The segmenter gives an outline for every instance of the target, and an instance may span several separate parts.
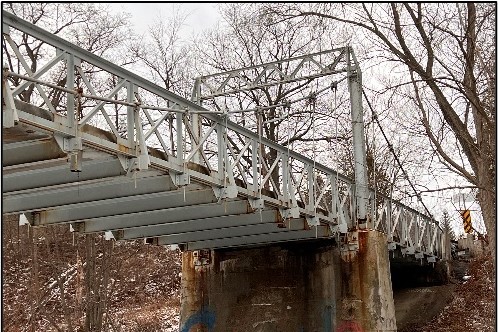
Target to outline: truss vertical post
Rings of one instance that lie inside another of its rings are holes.
[[[315,188],[314,179],[313,166],[314,165],[311,164],[307,165],[308,181],[308,189],[309,193],[307,210],[314,215],[315,211]]]
[[[66,107],[68,123],[68,126],[74,130],[74,137],[69,139],[67,150],[69,154],[70,168],[71,172],[82,172],[82,165],[83,151],[79,128],[78,115],[75,105],[75,94],[67,92],[66,97]],[[66,89],[75,90],[75,56],[67,52],[65,56],[66,60]],[[79,65],[79,59],[77,59]]]
[[[392,204],[391,200],[387,199],[384,200],[385,210],[385,215],[386,227],[387,237],[388,241],[393,241],[393,234],[392,215]]]
[[[127,130],[128,146],[134,146],[134,138],[135,112],[134,107],[130,106],[127,106]],[[127,100],[130,104],[135,102],[135,98],[134,93],[136,90],[136,88],[132,82],[128,82],[127,91]]]
[[[191,116],[191,123],[192,127],[193,135],[200,139],[201,135],[201,127],[199,114],[193,113]],[[196,78],[195,81],[192,93],[191,101],[201,106],[201,101],[200,97],[201,95],[201,91],[200,78]],[[200,155],[197,151],[193,156],[192,161],[197,164],[201,163],[200,162]],[[194,152],[197,146],[192,138],[192,148]]]
[[[138,170],[143,170],[148,169],[148,165],[150,164],[147,147],[146,145],[145,138],[142,126],[140,114],[140,108],[138,107],[134,109],[135,116],[135,121],[136,141],[137,141],[135,149],[137,150],[138,166]]]
[[[282,197],[283,201],[287,204],[289,204],[289,194],[290,190],[289,179],[289,156],[286,152],[282,157]]]
[[[226,167],[229,167],[226,163],[226,147],[225,142],[224,131],[225,129],[223,125],[219,123],[216,129],[217,133],[218,145],[218,172],[221,183],[225,183],[224,182],[226,178]]]
[[[252,152],[251,150],[252,156],[252,167],[253,187],[253,195],[255,195],[256,196],[259,190],[258,179],[259,175],[258,170],[258,141],[257,141],[253,139],[252,142]]]
[[[418,215],[416,214],[415,213],[413,217],[414,221],[414,231],[415,229],[414,236],[414,241],[413,245],[415,248],[415,250],[419,250],[419,241],[421,228],[420,228]]]
[[[75,65],[74,60],[74,54],[66,54],[67,69],[67,75],[66,88],[71,90],[75,90],[75,80],[74,69]],[[75,109],[74,94],[67,93],[67,101],[66,105],[68,122],[69,127],[75,127],[76,116]]]
[[[354,158],[355,164],[355,180],[356,188],[355,192],[356,196],[357,218],[360,228],[365,228],[367,220],[368,185],[366,166],[366,160],[365,139],[363,114],[362,97],[361,88],[362,90],[361,71],[357,66],[355,69],[350,69],[348,72],[348,80],[351,104],[352,127],[353,133]],[[349,51],[348,54],[348,68],[350,68],[350,64]]]
[[[183,157],[184,151],[183,147],[184,149],[183,140],[184,140],[183,133],[183,116],[185,116],[181,113],[177,113],[176,116],[177,142],[176,141],[177,147],[177,156],[178,162],[180,165],[184,165],[184,155]]]
[[[338,175],[337,173],[335,179],[332,174],[330,181],[331,185],[331,217],[336,220],[336,221],[339,225],[338,206],[338,182],[337,177],[338,179]]]

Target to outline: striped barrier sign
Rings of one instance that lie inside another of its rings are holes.
[[[464,229],[465,233],[471,233],[473,228],[472,229],[472,224],[471,219],[470,210],[461,210],[460,213],[463,220]]]

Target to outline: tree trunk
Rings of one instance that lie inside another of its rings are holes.
[[[95,266],[95,247],[94,238],[93,234],[88,234],[85,236],[86,240],[85,242],[86,248],[86,257],[85,280],[85,297],[86,303],[85,314],[86,312],[85,321],[85,332],[93,332],[95,327],[95,317],[94,313],[95,301],[95,275],[96,271]]]
[[[489,241],[488,250],[492,255],[494,264],[496,257],[496,192],[487,188],[493,188],[494,182],[494,172],[489,169],[489,164],[484,162],[479,165],[479,173],[480,187],[485,189],[480,189],[477,195],[477,198],[480,205],[484,223],[486,227],[486,231]]]
[[[71,313],[69,308],[66,302],[63,279],[59,276],[57,276],[57,282],[59,287],[61,300],[61,305],[63,310],[64,318],[66,322],[68,330],[68,332],[74,332],[72,324]]]
[[[33,300],[32,304],[30,322],[30,331],[35,332],[36,330],[36,319],[37,313],[39,309],[39,284],[38,261],[38,251],[36,237],[36,230],[33,226],[28,228],[29,236],[29,244],[31,248],[32,261],[31,264],[31,278],[32,282],[31,287],[31,295]]]
[[[98,309],[97,326],[96,330],[101,331],[103,326],[104,320],[103,322],[104,315],[107,311],[107,291],[109,280],[110,269],[109,267],[111,262],[112,256],[112,241],[104,241],[102,244],[103,251],[102,260],[101,271],[102,277],[102,281],[99,286],[99,300]]]
[[[76,263],[77,267],[76,286],[75,302],[76,314],[76,320],[78,323],[79,327],[82,312],[83,312],[82,302],[83,292],[83,285],[84,275],[83,266],[79,252],[79,249],[77,249],[77,259]]]

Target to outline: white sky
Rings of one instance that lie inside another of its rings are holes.
[[[217,7],[219,5],[215,3],[193,3],[189,2],[179,3],[135,3],[108,3],[107,5],[113,10],[127,12],[131,14],[135,32],[139,35],[146,32],[149,25],[160,17],[166,19],[173,16],[173,13],[178,10],[183,13],[188,14],[182,32],[186,35],[183,37],[189,37],[194,33],[196,34],[205,29],[213,27],[220,18]]]

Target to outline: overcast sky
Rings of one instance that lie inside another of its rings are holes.
[[[149,25],[160,17],[167,18],[172,17],[174,12],[178,10],[188,15],[184,27],[182,31],[186,38],[194,33],[198,33],[204,29],[213,27],[220,17],[217,8],[218,5],[213,3],[131,3],[108,3],[111,9],[117,11],[124,11],[132,14],[132,20],[136,33],[139,34],[146,32]]]

